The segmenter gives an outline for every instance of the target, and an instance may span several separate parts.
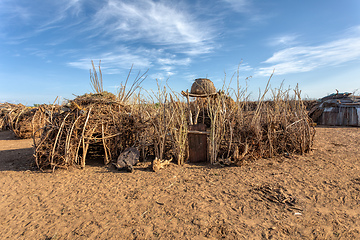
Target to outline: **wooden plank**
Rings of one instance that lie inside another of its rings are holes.
[[[198,124],[196,125],[190,125],[189,128],[188,136],[189,144],[189,162],[195,163],[198,162],[206,162],[207,160],[208,151],[207,142],[207,138],[206,125],[204,124]]]

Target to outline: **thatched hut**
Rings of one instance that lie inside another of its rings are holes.
[[[0,130],[10,129],[19,138],[32,138],[37,129],[42,127],[44,123],[43,115],[45,114],[45,105],[38,107],[28,107],[21,104],[15,104],[5,103],[0,105]]]
[[[313,120],[315,122],[320,125],[345,126],[360,126],[360,96],[355,96],[350,93],[335,93],[319,99],[313,108],[309,111],[309,115]]]
[[[35,153],[36,163],[39,168],[50,167],[54,168],[59,167],[77,166],[85,167],[86,161],[89,157],[101,158],[106,165],[116,158],[119,154],[127,148],[134,145],[136,138],[136,134],[143,130],[144,126],[142,122],[142,118],[138,118],[128,107],[116,101],[114,95],[110,93],[103,93],[99,94],[87,94],[78,97],[62,107],[60,111],[52,113],[49,117],[47,125],[42,130],[41,138],[35,142]]]

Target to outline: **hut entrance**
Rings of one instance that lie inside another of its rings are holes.
[[[196,125],[191,125],[190,124],[188,133],[189,151],[189,162],[195,163],[198,162],[206,162],[207,160],[208,147],[207,146],[207,138],[206,125],[204,124],[198,124]]]
[[[189,94],[188,89],[186,92],[182,91],[182,95],[186,96],[189,108],[189,129],[188,133],[189,155],[189,162],[195,163],[198,162],[206,162],[208,158],[208,141],[207,137],[208,133],[206,130],[205,119],[205,115],[203,103],[202,98],[216,97],[217,95],[216,89],[213,83],[210,79],[204,78],[197,78],[191,87],[191,91]],[[194,106],[195,107],[194,122],[193,119],[193,115],[191,110],[191,106],[190,102],[189,97],[195,97],[197,100]],[[203,113],[202,119],[202,123],[198,123],[198,119],[200,111],[200,107],[198,103],[200,103]]]
[[[96,143],[93,143],[89,144],[89,145],[86,156],[86,165],[95,166],[104,166],[105,164],[105,160],[104,158],[105,154],[104,147],[101,141]]]

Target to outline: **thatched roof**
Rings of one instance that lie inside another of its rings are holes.
[[[204,78],[198,78],[197,80],[196,78],[193,84],[192,85],[190,94],[198,94],[200,95],[205,94],[214,94],[216,93],[216,89],[213,83],[210,79]]]
[[[189,94],[188,89],[186,92],[182,91],[181,94],[185,96],[196,97],[207,97],[217,95],[216,89],[213,83],[210,79],[204,78],[197,78],[199,79],[195,79],[194,83],[192,85],[190,93]]]

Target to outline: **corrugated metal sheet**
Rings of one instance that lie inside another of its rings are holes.
[[[360,126],[360,106],[352,106],[340,105],[337,107],[325,107],[323,112],[318,121],[318,123],[323,125],[344,126]]]
[[[355,96],[348,92],[342,93],[336,92],[338,93],[331,94],[323,98],[319,99],[317,104],[313,105],[309,112],[309,116],[317,123],[322,125],[345,126],[360,126],[360,96]]]

